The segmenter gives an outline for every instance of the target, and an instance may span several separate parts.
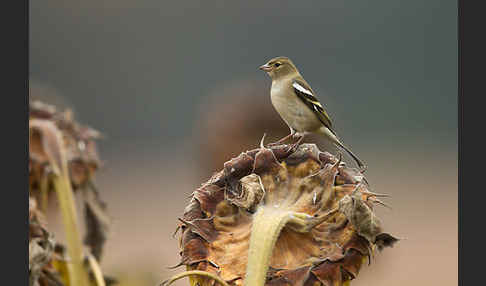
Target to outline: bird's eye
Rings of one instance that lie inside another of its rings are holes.
[[[274,66],[276,67],[278,67],[282,64],[280,63],[275,63]]]

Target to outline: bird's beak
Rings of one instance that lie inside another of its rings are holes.
[[[267,72],[268,72],[272,69],[271,66],[267,65],[269,64],[265,64],[261,66],[260,65],[259,69],[264,71]]]

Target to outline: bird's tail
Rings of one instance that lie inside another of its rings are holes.
[[[334,143],[344,150],[355,160],[357,164],[360,169],[361,172],[365,172],[363,171],[366,170],[366,166],[363,161],[358,158],[353,152],[339,141],[338,141]]]
[[[339,147],[347,152],[356,162],[361,172],[365,172],[363,171],[366,170],[366,166],[363,161],[358,158],[352,151],[341,142],[335,133],[335,132],[330,129],[326,127],[322,127],[320,131],[326,135],[335,144]]]

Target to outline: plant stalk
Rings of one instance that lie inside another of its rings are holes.
[[[248,258],[247,267],[244,286],[264,286],[266,281],[266,277],[273,251],[277,240],[283,227],[287,225],[293,231],[304,233],[309,232],[316,226],[320,224],[326,219],[337,212],[338,208],[333,209],[318,217],[314,217],[304,213],[295,212],[287,210],[284,210],[269,206],[260,206],[255,214],[252,225]]]
[[[250,244],[248,256],[248,260],[246,274],[244,282],[244,286],[263,286],[266,281],[266,277],[272,253],[278,237],[282,229],[292,216],[292,211],[283,211],[270,207],[260,207],[257,211],[254,217],[251,231]]]
[[[72,272],[69,273],[70,286],[80,286],[89,285],[87,274],[83,267],[83,255],[82,244],[77,224],[76,210],[70,181],[66,171],[60,175],[55,175],[53,181],[60,205],[62,218],[64,226],[67,242],[67,250],[70,260],[68,262],[71,266]]]

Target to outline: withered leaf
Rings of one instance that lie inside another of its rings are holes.
[[[52,235],[51,235],[45,231],[44,233],[44,237],[40,237],[32,238],[29,242],[29,286],[37,286],[39,278],[41,274],[43,268],[49,263],[54,247],[55,242],[54,241]]]
[[[375,237],[381,232],[381,223],[374,213],[372,211],[364,202],[360,197],[359,192],[356,196],[345,195],[339,202],[339,210],[344,213],[347,218],[356,229],[359,234],[367,239],[368,241],[373,243],[375,241]]]
[[[238,189],[239,193],[235,194],[229,194],[227,199],[234,204],[242,208],[253,212],[257,206],[263,198],[265,193],[260,177],[256,174],[251,174],[244,177],[239,180],[240,184]]]
[[[99,195],[92,182],[89,182],[90,187],[84,190],[85,219],[87,228],[84,241],[91,248],[91,252],[98,262],[100,261],[104,244],[107,238],[110,224],[110,219],[106,212],[106,205],[99,197]]]
[[[394,244],[400,240],[387,233],[381,233],[376,236],[375,243],[380,251],[385,247],[393,247]]]
[[[64,148],[61,133],[54,123],[50,121],[41,119],[31,119],[29,122],[30,138],[30,145],[29,152],[38,158],[45,159],[50,163],[54,173],[59,175],[61,173],[64,156]]]
[[[362,198],[362,194],[359,192],[354,192],[353,194],[344,196],[339,202],[339,209],[347,218],[356,229],[358,234],[366,238],[369,242],[377,245],[379,250],[387,246],[391,246],[399,240],[387,233],[382,232],[381,222],[368,205]],[[356,189],[360,188],[360,184]]]

